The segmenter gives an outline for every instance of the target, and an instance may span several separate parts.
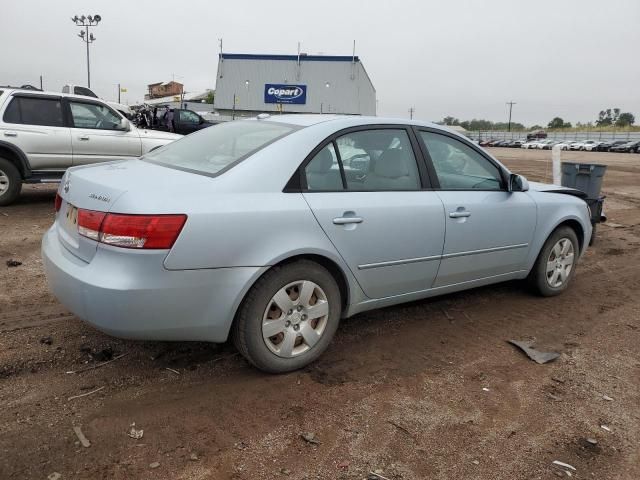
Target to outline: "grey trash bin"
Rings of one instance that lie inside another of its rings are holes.
[[[600,164],[577,163],[569,162],[562,162],[561,166],[562,176],[561,182],[562,186],[578,189],[586,193],[588,199],[595,200],[600,198],[600,193],[603,179],[607,166]]]

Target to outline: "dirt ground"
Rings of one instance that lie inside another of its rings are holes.
[[[572,288],[562,296],[545,299],[531,295],[523,283],[512,282],[362,314],[343,322],[331,347],[318,362],[303,371],[281,376],[264,375],[252,368],[228,345],[123,341],[109,337],[82,323],[58,304],[47,289],[39,253],[40,237],[52,222],[54,186],[28,187],[17,204],[0,209],[0,479],[43,479],[57,471],[63,479],[385,479],[547,479],[566,476],[565,469],[552,465],[554,459],[572,465],[576,479],[640,479],[640,166],[640,155],[568,152],[562,158],[608,164],[604,187],[609,222],[599,228],[597,241],[580,264]],[[493,150],[511,169],[533,180],[550,179],[550,151]],[[558,361],[538,366],[508,343],[507,339],[535,339],[540,349],[562,352]],[[82,447],[72,427],[79,426],[92,445]],[[140,440],[127,436],[132,423],[145,434]],[[68,372],[94,366],[111,357],[116,360],[99,368],[77,373]],[[300,434],[313,433],[320,443],[308,443]],[[22,261],[20,266],[8,268],[6,260]]]

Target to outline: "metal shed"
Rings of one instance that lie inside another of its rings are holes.
[[[294,55],[265,55],[221,53],[219,57],[214,105],[215,109],[223,115],[248,116],[263,112],[350,114],[354,115],[376,115],[376,92],[359,56]]]

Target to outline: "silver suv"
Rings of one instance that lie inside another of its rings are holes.
[[[102,100],[83,96],[23,89],[0,87],[0,206],[12,203],[20,194],[22,183],[48,183],[59,182],[67,167],[117,160],[136,158],[153,149],[178,139],[181,135],[164,132],[138,129],[119,113]]]

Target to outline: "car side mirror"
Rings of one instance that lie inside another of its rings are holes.
[[[123,117],[124,118],[121,118],[118,128],[119,130],[128,131],[131,129],[130,121]]]
[[[529,184],[527,180],[524,176],[511,173],[509,180],[509,192],[524,192],[529,190]]]

